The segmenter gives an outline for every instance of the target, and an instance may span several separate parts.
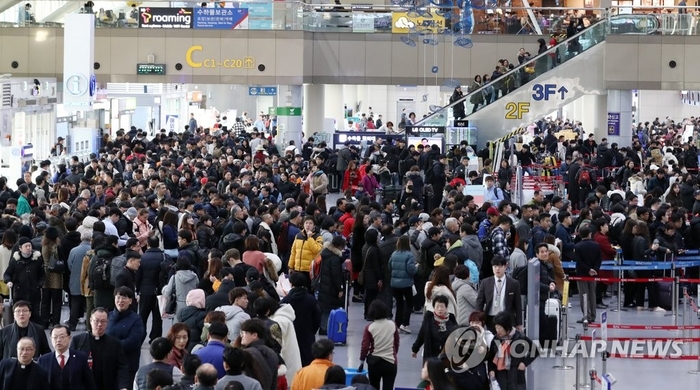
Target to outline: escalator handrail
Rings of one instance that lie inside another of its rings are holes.
[[[493,85],[509,75],[515,74],[525,68],[527,65],[547,56],[557,51],[563,45],[567,44],[572,41],[579,38],[590,31],[594,28],[606,23],[607,23],[607,20],[601,20],[594,24],[593,24],[571,37],[564,40],[556,45],[518,65],[495,80],[492,79],[488,84],[485,84],[475,90],[468,93],[458,100],[440,108],[439,110],[434,111],[414,124],[413,126],[420,126],[435,116],[443,112],[447,109],[456,105],[464,102],[476,93],[480,93],[485,89]]]

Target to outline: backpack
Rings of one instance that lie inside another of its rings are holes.
[[[118,275],[125,266],[127,262],[126,255],[122,255],[116,257],[111,260],[110,269],[110,282],[113,287],[117,285],[116,281]]]
[[[526,265],[515,268],[512,273],[512,278],[518,281],[520,288],[521,295],[527,296],[528,284],[528,265]]]
[[[320,286],[321,268],[322,258],[320,254],[314,259],[310,268],[311,286],[312,291],[318,291]]]
[[[591,182],[590,170],[586,168],[581,168],[577,175],[577,182],[580,188],[581,187],[586,187],[590,186]]]
[[[470,273],[470,277],[469,279],[474,285],[478,285],[480,279],[479,277],[480,273],[478,268],[474,261],[468,259],[464,261],[464,265],[468,268]]]
[[[289,227],[289,223],[290,222],[286,221],[282,223],[279,235],[276,241],[277,243],[278,253],[282,254],[287,252],[291,249],[288,240]]]
[[[433,181],[435,176],[434,174],[434,170],[435,166],[439,162],[434,162],[432,158],[430,158],[428,165],[429,168],[425,170],[424,175],[425,173],[425,183],[428,184],[432,184]]]
[[[90,260],[89,277],[90,288],[94,290],[107,290],[115,288],[111,283],[110,272],[112,259],[96,255]]]
[[[491,266],[491,262],[493,258],[493,253],[492,242],[490,234],[483,238],[480,242],[482,247],[483,255],[483,260],[480,275],[491,275],[486,271],[491,270],[491,274],[493,272]]]

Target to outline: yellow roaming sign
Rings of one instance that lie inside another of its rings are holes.
[[[199,60],[194,59],[195,53],[203,50],[202,45],[194,45],[189,48],[186,53],[186,61],[189,66],[193,68],[216,68],[221,67],[231,69],[253,69],[256,64],[255,58],[251,56],[245,56],[241,58],[233,58],[221,60],[210,58]]]

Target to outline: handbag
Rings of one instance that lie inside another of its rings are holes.
[[[66,269],[66,262],[61,259],[54,253],[51,257],[48,264],[47,269],[49,272],[56,273],[61,273],[59,274],[65,273]]]
[[[177,306],[176,286],[176,282],[174,279],[174,275],[173,278],[173,288],[170,295],[170,298],[167,305],[165,312],[167,314],[175,314]]]

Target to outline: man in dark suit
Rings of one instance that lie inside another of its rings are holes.
[[[70,349],[85,352],[92,360],[92,374],[97,389],[112,390],[130,389],[132,384],[130,381],[128,362],[118,339],[106,334],[108,322],[108,314],[106,310],[102,308],[97,308],[92,311],[90,318],[91,328],[91,333],[84,333],[74,336],[71,341]]]
[[[0,388],[4,389],[43,390],[49,386],[48,373],[40,366],[32,361],[36,351],[34,340],[29,337],[23,337],[18,341],[16,351],[17,359],[8,358],[4,359],[0,362]]]
[[[585,277],[595,277],[600,269],[602,262],[602,252],[599,244],[591,239],[591,229],[586,226],[579,229],[579,235],[582,240],[574,246],[574,257],[576,264],[576,276]],[[583,323],[586,319],[588,323],[596,321],[596,281],[578,281],[577,283],[583,317],[578,323]],[[583,310],[587,307],[586,311]]]
[[[487,326],[492,332],[496,332],[493,326],[493,318],[500,312],[504,311],[511,314],[515,320],[516,328],[522,332],[522,305],[519,281],[505,275],[507,264],[507,260],[501,256],[495,255],[492,260],[492,267],[494,276],[483,279],[477,298],[477,309],[487,314]]]
[[[55,352],[44,354],[39,358],[38,363],[48,374],[49,380],[50,390],[95,390],[95,385],[88,361],[88,357],[84,352],[69,349],[71,337],[69,328],[65,325],[56,325],[51,332],[51,338]]]
[[[43,327],[33,322],[30,322],[32,312],[31,311],[29,302],[20,300],[14,303],[13,308],[14,323],[1,329],[0,332],[0,350],[2,360],[18,356],[16,347],[20,338],[25,337],[29,337],[34,341],[36,357],[51,351],[45,332]]]
[[[126,252],[127,260],[125,267],[121,270],[117,276],[115,289],[122,287],[128,287],[131,291],[136,292],[136,275],[141,263],[141,256],[138,252],[131,251]],[[138,307],[138,303],[136,299],[133,299],[130,307],[136,314]]]

